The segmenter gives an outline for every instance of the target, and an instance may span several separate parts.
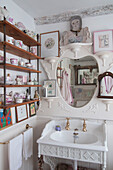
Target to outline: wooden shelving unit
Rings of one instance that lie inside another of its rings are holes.
[[[14,39],[23,41],[24,44],[28,46],[38,46],[36,45],[41,46],[41,44],[26,34],[13,25],[8,22],[9,21],[4,20],[2,21],[0,21],[0,32],[4,33],[4,26],[5,28],[5,34],[9,36],[14,38]]]
[[[9,53],[23,58],[26,59],[32,60],[41,59],[41,57],[35,55],[25,50],[11,44],[7,42],[0,42],[0,50],[4,51],[4,44],[6,47],[6,52],[8,52]]]
[[[22,102],[24,103],[16,103],[12,102],[11,104],[6,104],[6,88],[23,87],[29,87],[29,94],[31,94],[31,87],[37,87],[37,90],[40,86],[41,88],[41,85],[10,85],[6,84],[6,70],[11,70],[16,71],[29,73],[29,78],[31,78],[31,73],[36,73],[37,75],[37,81],[39,81],[39,73],[41,73],[42,72],[38,70],[39,66],[39,59],[41,59],[42,58],[38,56],[38,46],[41,46],[41,44],[37,41],[32,38],[20,30],[15,26],[9,23],[8,21],[4,20],[2,21],[0,21],[0,33],[1,31],[4,35],[4,41],[2,42],[0,42],[0,51],[1,49],[4,53],[4,62],[2,63],[0,63],[0,68],[3,69],[4,77],[4,84],[0,84],[0,87],[3,88],[4,88],[4,105],[1,105],[0,108],[3,108],[4,110],[8,108],[19,106],[32,103],[33,102],[37,102],[40,100],[36,99],[32,99],[28,101],[29,100]],[[6,63],[6,57],[7,53],[9,53],[17,56],[28,60],[29,62],[32,60],[36,60],[37,62],[37,69],[33,69],[25,67],[13,65],[8,63]],[[23,41],[23,44],[28,46],[30,50],[31,45],[32,46],[37,46],[37,55],[34,55],[34,54],[23,49],[13,45],[7,42],[6,41],[6,35],[7,35],[14,38],[15,40],[19,40]]]
[[[41,73],[41,71],[36,70],[24,67],[14,65],[6,63],[7,64],[1,63],[0,64],[0,68],[2,68],[3,70],[5,64],[6,69],[11,70],[24,72],[31,73]]]
[[[40,100],[36,99],[34,100],[25,101],[22,103],[16,103],[12,102],[11,104],[6,104],[5,106],[3,105],[0,106],[0,108],[5,109],[12,108],[10,107],[15,107],[23,105],[28,104],[35,102],[38,102]]]
[[[16,87],[41,87],[41,85],[0,85],[0,87],[5,87],[9,88]]]

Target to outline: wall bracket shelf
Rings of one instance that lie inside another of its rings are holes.
[[[48,58],[44,58],[44,60],[51,64],[51,69],[52,71],[54,67],[54,63],[56,63],[56,61],[60,58],[56,57],[46,57]]]
[[[56,99],[58,99],[58,97],[42,97],[42,99],[46,100],[48,103],[48,108],[51,108],[51,102],[52,102]]]
[[[106,59],[108,59],[113,53],[112,51],[102,51],[98,52],[95,54],[101,58],[103,62],[103,66],[105,66]]]
[[[99,100],[101,100],[106,106],[106,111],[110,111],[110,104],[113,104],[113,99],[105,98],[99,98]]]
[[[93,44],[91,43],[70,43],[70,44],[63,46],[61,46],[61,53],[63,53],[67,50],[69,50],[73,52],[74,54],[75,59],[78,55],[78,52],[82,49],[80,48],[90,46]]]

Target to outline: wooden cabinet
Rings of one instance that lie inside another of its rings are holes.
[[[19,40],[23,41],[23,44],[28,46],[30,50],[31,45],[32,46],[37,46],[37,54],[38,52],[38,46],[42,45],[41,44],[26,34],[22,31],[20,30],[16,27],[5,20],[1,21],[0,22],[0,32],[3,33],[4,39],[4,41],[2,42],[0,42],[0,51],[1,49],[4,53],[4,59],[3,63],[0,63],[0,69],[4,70],[3,71],[4,77],[4,84],[0,84],[0,87],[3,88],[4,88],[4,100],[3,105],[0,106],[0,108],[1,108],[5,109],[30,103],[40,101],[37,99],[32,99],[28,101],[24,101],[23,103],[15,103],[15,102],[8,104],[6,104],[6,88],[15,87],[28,87],[29,89],[29,91],[31,91],[30,87],[36,87],[38,88],[42,86],[40,85],[26,85],[28,84],[20,85],[15,85],[17,84],[12,85],[6,84],[6,70],[11,70],[20,72],[24,72],[29,74],[29,78],[31,78],[31,73],[36,73],[37,75],[37,81],[39,81],[39,73],[41,73],[42,72],[38,70],[39,66],[39,59],[41,59],[42,58],[37,55],[34,55],[34,54],[30,52],[18,47],[7,42],[6,41],[6,37],[7,35],[14,38],[15,40]],[[31,62],[31,60],[36,60],[37,64],[37,69],[32,69],[27,67],[17,66],[19,65],[14,65],[7,63],[6,62],[7,53],[9,53],[17,56],[28,60],[28,62]]]

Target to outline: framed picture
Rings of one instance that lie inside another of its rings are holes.
[[[15,107],[16,111],[16,119],[17,123],[22,121],[28,118],[27,105],[23,105]]]
[[[51,57],[59,57],[59,51],[60,53],[59,48],[59,31],[54,31],[50,32],[42,33],[40,35],[40,41],[41,45],[40,50],[40,55],[42,58]]]
[[[113,51],[113,30],[104,30],[100,31],[96,31],[93,33],[94,45],[94,53],[102,51]]]
[[[0,109],[0,130],[1,130],[12,125],[12,120],[11,113],[11,109],[10,108],[6,110],[6,114],[5,116],[3,112],[5,111],[2,109]]]
[[[30,116],[32,116],[36,115],[35,103],[31,103],[29,106],[30,110]]]
[[[56,80],[54,79],[50,79],[52,80],[44,80],[44,86],[47,87],[47,90],[44,92],[48,94],[45,94],[46,97],[56,97]]]

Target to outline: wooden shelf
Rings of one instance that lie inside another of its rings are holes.
[[[36,55],[34,55],[34,54],[23,49],[13,45],[7,42],[0,42],[0,50],[4,51],[2,50],[4,50],[4,45],[6,45],[6,52],[7,52],[14,55],[24,58],[29,60],[30,59],[31,60],[42,59],[42,58]]]
[[[0,85],[0,87],[9,87],[7,88],[16,87],[42,87],[42,85]]]
[[[4,109],[8,109],[9,108],[23,105],[28,104],[39,101],[38,99],[34,99],[36,100],[32,100],[26,101],[22,103],[14,103],[14,102],[10,104],[6,104],[6,106],[2,105],[1,104],[0,108]]]
[[[10,70],[19,71],[31,73],[41,73],[41,71],[36,71],[38,70],[31,69],[24,67],[14,65],[6,63],[5,66],[6,64],[6,69]],[[4,66],[4,64],[2,63],[0,63],[0,68],[3,68]]]
[[[6,34],[11,37],[12,37],[17,40],[22,40],[25,45],[30,46],[38,46],[36,45],[40,46],[41,44],[26,34],[22,31],[20,30],[16,27],[8,22],[9,21],[3,20],[5,21],[0,21],[0,32],[4,33],[4,24],[6,27]]]

